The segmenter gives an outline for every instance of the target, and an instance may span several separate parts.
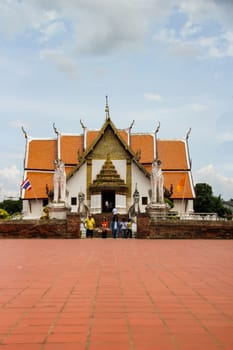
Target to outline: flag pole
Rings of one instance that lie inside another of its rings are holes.
[[[27,176],[23,182],[22,181],[21,188],[23,192],[24,190],[24,197],[25,195],[25,191],[30,191],[32,190],[34,198],[35,199],[37,204],[39,203],[39,201],[36,193],[34,189],[34,186],[32,186],[31,182],[28,178]],[[32,212],[32,208],[31,207],[32,203],[31,202],[32,198],[28,198],[29,207],[30,213]]]

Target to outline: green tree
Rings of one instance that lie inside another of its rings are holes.
[[[0,208],[1,208],[5,210],[11,215],[15,214],[16,213],[21,213],[22,209],[22,200],[14,200],[8,199],[1,202],[0,203]]]
[[[195,189],[196,197],[194,201],[194,211],[197,212],[206,212],[204,213],[212,212],[212,199],[213,195],[211,186],[205,183],[198,183],[200,184],[196,184]]]
[[[209,185],[205,183],[200,183],[195,186],[196,197],[194,201],[194,211],[198,213],[217,213],[219,217],[223,217],[227,214],[229,214],[229,210],[223,206],[223,201],[220,196],[217,197],[213,196],[212,187]]]

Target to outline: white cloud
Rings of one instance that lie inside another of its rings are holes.
[[[2,1],[0,4],[0,29],[4,35],[8,38],[12,38],[20,35],[29,29],[32,30],[38,30],[42,25],[51,20],[51,16],[48,16],[48,12],[43,8],[36,5],[36,1],[27,2],[23,1],[12,0],[10,1]]]
[[[25,123],[19,120],[11,120],[13,121],[9,121],[9,125],[11,128],[18,129],[22,127],[23,125],[25,126],[27,126],[23,124]]]
[[[40,51],[40,58],[43,60],[47,60],[52,62],[56,66],[58,70],[68,75],[72,78],[77,78],[77,68],[76,64],[73,59],[67,56],[62,49],[45,49]]]
[[[153,23],[163,24],[163,20],[176,11],[182,12],[186,19],[179,33],[175,28],[168,28],[164,31],[159,32],[154,36],[154,40],[159,40],[169,45],[170,52],[175,55],[187,56],[216,57],[233,56],[233,24],[226,25],[226,20],[229,15],[229,9],[233,8],[228,1],[220,2],[216,0],[175,1],[171,0],[159,0],[155,1],[139,0],[126,1],[122,0],[85,0],[72,0],[68,2],[61,0],[54,0],[50,2],[42,0],[21,1],[13,0],[0,3],[0,29],[8,38],[31,32],[37,33],[41,46],[53,38],[69,30],[71,35],[63,37],[63,44],[67,42],[71,43],[74,50],[90,54],[105,54],[124,50],[141,49],[145,43],[145,39],[151,28]],[[219,28],[218,33],[205,35],[203,29],[208,22],[213,22]],[[67,29],[65,23],[69,24]]]
[[[193,25],[193,24],[189,19],[185,24],[181,30],[180,35],[181,33],[181,37],[185,38],[184,39],[188,37],[194,36],[200,32],[201,30],[200,26],[197,26]]]
[[[190,20],[195,20],[196,23],[200,23],[207,22],[211,20],[214,20],[221,23],[225,27],[227,26],[232,28],[232,18],[233,4],[232,0],[199,0],[191,1],[183,0],[178,2],[178,6],[181,12],[187,15]]]
[[[142,7],[142,2],[136,0],[134,3],[128,2],[119,2],[109,1],[96,6],[89,7],[89,11],[84,10],[80,16],[79,21],[74,23],[74,32],[75,46],[78,52],[101,55],[108,53],[117,52],[117,50],[127,50],[141,47],[148,29],[149,21],[148,15],[145,14]]]
[[[9,121],[8,125],[13,128],[21,128],[22,125],[27,129],[31,129],[35,125],[43,120],[47,119],[51,117],[63,117],[67,115],[72,116],[77,116],[77,104],[74,100],[72,104],[68,104],[62,99],[44,99],[39,96],[33,96],[33,99],[29,96],[24,98],[18,97],[8,97],[3,94],[0,98],[0,109],[1,113],[19,114],[19,110],[22,116],[26,115],[20,120],[15,120]]]
[[[0,169],[0,179],[5,179],[16,180],[19,176],[20,172],[17,168],[17,167],[13,165],[7,168]]]
[[[226,19],[229,15],[229,9],[233,9],[233,1],[231,6],[228,6],[226,1],[220,4],[219,1],[211,0],[201,1],[203,0],[197,0],[192,2],[184,1],[177,2],[177,8],[184,16],[184,22],[180,28],[173,25],[166,24],[166,27],[164,27],[153,36],[153,40],[156,42],[162,43],[169,51],[172,55],[183,57],[212,58],[233,57],[233,24],[232,20],[226,26]]]
[[[205,104],[199,103],[191,103],[187,105],[184,107],[190,110],[190,111],[197,112],[202,112],[207,110],[208,108],[209,107]]]
[[[152,93],[145,93],[144,96],[145,99],[150,101],[161,102],[163,99],[161,95]]]
[[[172,29],[165,28],[158,32],[153,36],[153,42],[161,44],[167,48],[170,54],[174,56],[185,57],[194,57],[199,56],[201,55],[200,44],[199,46],[198,44],[181,36],[184,34],[180,33],[181,37]]]
[[[21,172],[17,169],[18,168],[14,165],[0,169],[0,200],[1,202],[4,198],[13,197],[19,197]]]
[[[93,54],[104,54],[121,49],[128,50],[134,48],[141,48],[152,21],[157,21],[161,22],[170,13],[173,6],[173,0],[159,0],[155,1],[137,0],[128,1],[122,0],[111,0],[107,1],[103,0],[72,0],[68,2],[61,0],[54,0],[50,2],[42,0],[20,1],[12,0],[0,5],[0,30],[7,37],[13,37],[32,32],[37,33],[43,44],[56,35],[60,34],[66,30],[64,23],[68,23],[68,26],[71,31],[70,37],[73,47],[82,52]]]
[[[233,111],[231,109],[228,113],[224,113],[221,115],[219,117],[216,122],[216,127],[217,141],[220,143],[229,142],[233,141],[233,120],[232,115]]]
[[[204,183],[202,182],[209,184],[212,188],[213,192],[216,196],[220,195],[226,200],[232,198],[233,194],[233,178],[230,178],[223,175],[219,172],[218,172],[216,168],[213,164],[210,164],[194,172],[193,176],[194,174],[195,183]]]
[[[184,104],[168,106],[160,108],[159,108],[155,111],[160,114],[166,115],[167,114],[173,117],[177,115],[177,116],[182,117],[182,116],[186,117],[188,114],[190,119],[192,115],[193,115],[197,116],[198,114],[202,115],[201,113],[206,111],[207,109],[208,111],[208,106],[204,104],[198,103],[190,103],[188,104]]]
[[[217,140],[219,143],[230,142],[228,141],[233,141],[233,135],[231,131],[227,131],[223,132],[220,132],[217,136]]]
[[[67,31],[66,30],[64,23],[60,21],[61,22],[54,22],[45,26],[45,28],[43,28],[40,30],[41,34],[41,38],[39,39],[43,42],[47,42],[48,41],[55,36],[59,35]]]
[[[205,36],[200,32],[198,36],[192,37],[184,35],[183,28],[178,34],[172,29],[164,28],[153,36],[154,43],[158,42],[166,46],[171,54],[175,56],[186,57],[211,58],[233,57],[233,31],[227,31],[220,33],[217,35],[211,35]]]
[[[1,50],[0,64],[0,68],[1,78],[3,78],[3,75],[7,75],[8,79],[13,76],[19,79],[24,78],[22,79],[26,79],[30,76],[31,72],[31,67],[29,64],[27,65],[24,64],[25,60],[21,58],[20,52],[17,56],[17,61],[11,54],[7,52],[7,53],[3,50]]]
[[[203,1],[201,0],[189,1],[183,0],[178,2],[179,11],[187,15],[192,23],[193,20],[200,23],[212,17],[218,17],[218,7],[214,2],[213,0],[207,0]]]

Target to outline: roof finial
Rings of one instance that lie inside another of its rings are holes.
[[[108,102],[108,95],[106,95],[106,104],[105,108],[106,116],[106,120],[109,119],[110,119],[109,107]]]
[[[159,131],[160,127],[160,122],[159,120],[158,125],[155,131],[154,147],[155,160],[158,160],[158,149],[157,145],[158,145],[157,139],[157,135]]]
[[[53,124],[54,133],[55,132],[58,136],[59,134],[59,133],[55,125],[55,121]]]
[[[86,129],[86,127],[80,118],[80,123],[83,129]]]
[[[133,120],[129,128],[129,130],[130,132],[134,124],[135,120]]]
[[[187,141],[191,132],[191,127],[190,127],[186,134],[186,139]]]
[[[21,128],[26,139],[28,138],[28,136],[23,126]]]
[[[157,130],[156,128],[155,133],[156,135],[159,131],[160,127],[160,120],[158,123]]]

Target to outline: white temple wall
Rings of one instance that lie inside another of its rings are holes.
[[[171,209],[174,211],[178,211],[180,213],[192,213],[193,211],[193,200],[180,199],[176,199],[172,202],[174,203],[174,207]]]
[[[96,179],[97,174],[99,174],[102,167],[106,160],[107,159],[102,159],[100,160],[92,160],[92,181]]]
[[[137,188],[140,196],[139,204],[140,210],[141,212],[145,212],[146,205],[143,205],[142,202],[142,197],[147,197],[147,204],[149,204],[150,200],[149,195],[149,191],[151,188],[151,186],[150,179],[146,177],[146,175],[134,164],[136,163],[132,163],[132,203],[130,204],[133,204],[133,194],[137,184]]]
[[[115,197],[116,202],[115,205],[118,210],[119,214],[123,214],[127,213],[126,202],[126,195],[124,195],[116,194],[116,199]]]
[[[23,215],[23,219],[27,220],[40,219],[40,217],[44,214],[43,209],[43,201],[41,200],[36,200],[32,199],[34,200],[23,200],[23,207],[22,211]]]
[[[181,212],[185,212],[185,202],[181,199],[176,199],[173,201],[174,207],[171,209],[174,211]]]
[[[194,201],[192,200],[188,200],[187,208],[187,212],[190,212],[188,213],[193,212],[194,212]]]
[[[68,194],[67,201],[68,206],[71,208],[71,212],[77,212],[78,208],[78,193],[82,191],[85,195],[85,205],[86,203],[86,164],[83,164],[80,168],[67,182],[67,190]],[[77,198],[77,204],[72,206],[71,202],[71,198]]]
[[[117,171],[120,176],[120,178],[124,180],[126,183],[126,160],[112,160],[112,162],[114,165]]]
[[[115,206],[118,210],[119,214],[126,214],[128,209],[127,206],[126,199],[126,195],[116,194],[115,199]],[[120,176],[120,178],[126,182],[126,177],[127,161],[125,160],[114,160],[113,158],[112,162],[115,167],[117,172]]]
[[[94,214],[101,213],[101,194],[94,194],[96,195],[91,195],[91,213]]]

